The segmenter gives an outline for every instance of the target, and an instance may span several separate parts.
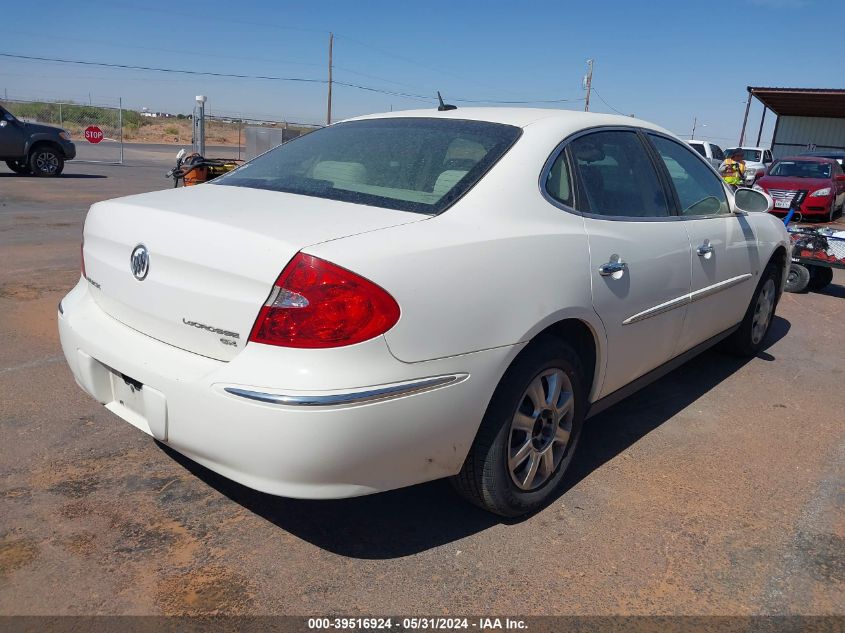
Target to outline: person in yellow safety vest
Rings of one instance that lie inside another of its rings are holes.
[[[731,156],[722,162],[719,167],[719,171],[726,183],[735,188],[739,187],[744,181],[746,169],[743,152],[739,147],[732,152]]]

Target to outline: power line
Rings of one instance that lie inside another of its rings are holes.
[[[166,68],[126,64],[121,64],[24,55],[0,52],[0,57],[46,62],[50,62],[119,69],[181,74],[226,78],[279,81],[317,84],[324,85],[329,82],[325,79],[298,77],[284,77],[269,75],[254,75]],[[474,99],[454,97],[449,100],[464,103],[482,103],[508,105],[513,105],[565,103],[581,101],[582,99],[499,100]],[[349,82],[333,81],[338,85],[359,90],[401,97],[409,99],[430,102],[434,100],[433,96],[415,93],[393,91]]]
[[[235,23],[250,26],[308,33],[312,33],[328,35],[330,31],[326,30],[288,26],[265,22],[260,22],[231,18],[230,16],[220,17],[213,14],[197,14],[168,9],[167,13],[171,15],[177,15],[196,20],[221,22],[227,24]],[[391,58],[400,60],[406,63],[418,66],[440,74],[447,74],[459,79],[489,88],[490,86],[471,79],[464,78],[452,72],[436,68],[356,39],[346,35],[334,32],[335,39],[341,39],[372,50]],[[137,13],[137,6],[127,3],[113,0],[108,8]],[[398,83],[384,78],[377,78],[390,83]],[[360,75],[364,74],[346,69],[345,71]],[[524,103],[537,103],[536,100]],[[323,64],[311,64],[320,67]]]
[[[615,112],[619,114],[625,116],[629,116],[625,113],[624,113],[610,105],[599,93],[593,85],[592,90],[606,106]]]
[[[101,67],[148,71],[208,76],[247,79],[255,79],[313,83],[328,83],[324,80],[310,78],[269,76],[257,75],[247,75],[206,71],[197,71],[143,66],[126,64],[122,64],[76,60],[21,55],[0,52],[0,56],[12,58],[39,61],[75,64]]]
[[[172,53],[180,55],[197,56],[205,58],[220,58],[229,60],[242,61],[262,62],[274,64],[283,64],[323,68],[323,63],[306,62],[286,59],[239,56],[228,54],[216,54],[211,51],[163,48],[128,44],[122,42],[118,42],[87,38],[80,38],[57,35],[51,35],[51,39],[57,39],[111,47],[123,49],[133,49],[159,52]],[[334,65],[335,69],[348,73],[401,86],[412,87],[407,84],[382,77],[362,72],[343,66]],[[40,34],[22,31],[13,31],[19,35],[40,36]]]

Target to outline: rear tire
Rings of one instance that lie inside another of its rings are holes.
[[[61,152],[51,145],[38,145],[31,151],[29,159],[29,168],[34,175],[41,177],[53,177],[61,174],[64,166],[64,158]]]
[[[31,173],[29,167],[25,160],[6,160],[6,164],[10,170],[17,174],[24,175]]]
[[[762,348],[773,319],[778,297],[778,287],[781,271],[777,265],[769,262],[763,273],[739,328],[726,341],[726,349],[730,352],[740,356],[755,356]]]
[[[807,287],[808,290],[815,291],[821,290],[828,286],[832,282],[833,276],[833,269],[825,266],[814,266],[812,274]]]
[[[806,267],[800,264],[792,263],[789,270],[784,290],[791,293],[800,293],[806,290],[810,280],[810,272]]]
[[[470,502],[493,513],[507,517],[516,517],[535,511],[555,496],[574,453],[580,434],[586,409],[586,396],[581,364],[577,355],[570,346],[554,337],[548,336],[534,340],[517,358],[505,374],[495,391],[461,471],[451,479],[454,488]]]

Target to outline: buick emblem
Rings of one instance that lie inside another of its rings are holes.
[[[133,274],[136,279],[142,281],[145,279],[149,271],[149,254],[147,248],[142,244],[138,244],[133,250],[130,257],[130,267]]]

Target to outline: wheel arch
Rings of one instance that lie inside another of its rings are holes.
[[[790,264],[786,248],[780,243],[774,250],[767,261],[767,266],[772,263],[773,263],[780,267],[780,271],[778,293],[783,291]]]
[[[547,327],[539,333],[536,338],[543,335],[550,335],[571,345],[577,354],[584,370],[585,386],[589,401],[593,400],[593,394],[597,393],[596,386],[600,383],[598,374],[600,353],[600,348],[597,335],[592,326],[585,321],[575,318],[565,318]]]
[[[523,351],[539,340],[550,336],[571,345],[577,354],[583,366],[588,402],[592,402],[599,391],[604,377],[605,355],[605,333],[597,317],[593,320],[587,314],[578,313],[551,316],[536,326],[522,339],[526,344],[510,361],[505,369],[509,368]]]
[[[59,142],[50,138],[36,138],[30,140],[26,148],[25,156],[28,158],[35,149],[40,146],[49,146],[57,151],[63,158],[67,158],[65,151]]]

